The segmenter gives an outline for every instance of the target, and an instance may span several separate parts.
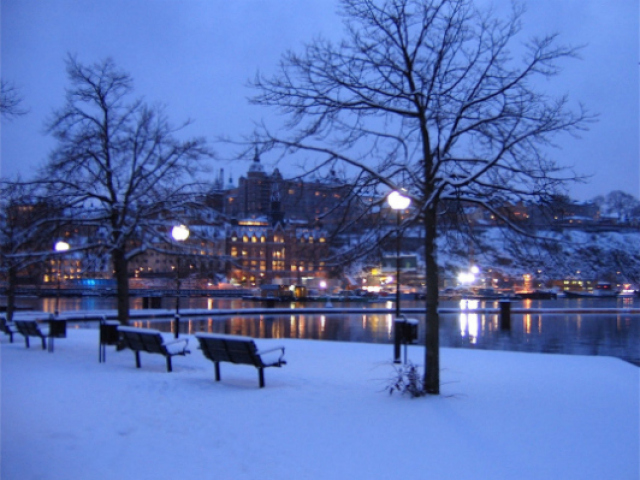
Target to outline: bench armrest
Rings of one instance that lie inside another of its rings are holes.
[[[171,354],[176,354],[180,353],[189,352],[187,349],[188,345],[188,339],[176,339],[171,341],[163,342],[163,345],[167,350]],[[184,344],[182,347],[178,344]]]
[[[284,355],[285,347],[283,346],[279,346],[281,347],[275,347],[270,349],[264,350],[260,350],[256,352],[257,354],[261,355],[265,353],[269,353],[275,351],[280,350],[282,351],[282,355]]]
[[[284,361],[285,347],[283,346],[273,348],[264,350],[260,350],[256,352],[261,358],[266,354],[268,358],[263,358],[263,363],[274,364],[281,364],[285,363]],[[267,355],[277,351],[281,351],[280,355],[276,359],[276,355]]]

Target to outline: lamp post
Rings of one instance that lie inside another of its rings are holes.
[[[176,302],[175,306],[174,329],[174,337],[179,338],[179,328],[180,318],[179,314],[180,292],[181,283],[180,274],[180,256],[177,257],[176,276]],[[179,225],[173,227],[171,234],[173,239],[178,242],[183,242],[189,237],[190,231],[185,225]]]
[[[400,234],[400,229],[401,211],[404,210],[410,206],[411,200],[409,197],[403,196],[399,191],[393,191],[387,198],[389,204],[392,209],[396,211],[396,291],[396,317],[400,316],[400,247],[401,243]]]
[[[393,191],[388,195],[387,200],[391,208],[396,211],[396,306],[395,304],[396,311],[395,315],[396,321],[394,326],[395,330],[394,355],[394,363],[400,363],[400,332],[398,332],[398,320],[400,316],[400,246],[401,242],[400,235],[400,229],[401,211],[409,207],[411,203],[411,199],[403,195],[397,191]]]
[[[59,303],[60,299],[61,279],[61,258],[62,252],[66,252],[70,249],[70,245],[66,242],[62,241],[57,241],[54,246],[54,251],[58,253],[57,283],[57,293],[56,298],[55,309],[54,313],[56,317],[59,315]]]

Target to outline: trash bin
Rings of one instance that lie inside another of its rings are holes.
[[[119,341],[119,337],[118,326],[121,324],[117,321],[111,321],[101,320],[99,328],[99,363],[106,362],[106,345],[117,345]]]
[[[49,337],[58,338],[66,338],[66,334],[67,320],[54,319],[49,321]]]
[[[418,326],[419,322],[418,319],[408,318],[404,323],[403,343],[408,344],[415,344],[418,339]]]
[[[400,363],[400,355],[401,345],[405,345],[405,364],[406,362],[406,345],[416,343],[418,338],[418,328],[419,320],[412,318],[408,319],[403,315],[401,315],[395,319],[394,324],[395,335],[394,336],[394,363]]]
[[[106,345],[117,345],[119,338],[119,334],[118,330],[119,322],[117,321],[103,321],[100,325],[100,343]]]
[[[49,327],[48,332],[48,351],[53,353],[54,349],[54,338],[66,338],[66,329],[67,321],[64,319],[59,319],[51,315],[49,319],[46,321]]]

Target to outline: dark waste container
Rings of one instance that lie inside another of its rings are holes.
[[[418,328],[419,320],[411,318],[407,319],[404,315],[401,315],[395,319],[394,324],[395,333],[394,340],[394,363],[400,363],[400,349],[401,345],[413,344],[417,342],[418,336]],[[405,363],[406,361],[406,347],[405,349]]]
[[[49,336],[56,338],[66,338],[66,328],[67,324],[66,320],[50,320],[49,323]]]
[[[103,345],[116,345],[119,340],[119,334],[118,330],[119,322],[117,321],[104,321],[100,323],[100,343]]]
[[[118,326],[121,324],[117,321],[108,321],[104,319],[100,321],[99,332],[99,363],[106,362],[106,345],[118,345],[119,341],[119,335]]]
[[[417,319],[408,318],[404,323],[404,331],[403,335],[404,339],[404,343],[411,344],[416,343],[418,339],[418,325],[419,323]]]

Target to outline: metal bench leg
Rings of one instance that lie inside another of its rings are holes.
[[[264,379],[264,369],[262,368],[258,368],[259,372],[259,380],[260,388],[264,388],[265,384]]]
[[[42,336],[41,338],[42,344],[42,349],[45,350],[47,349],[46,337]]]
[[[136,365],[137,368],[141,368],[140,358],[140,354],[139,351],[135,351]]]
[[[25,342],[26,348],[30,348],[29,336],[27,336],[29,335],[25,336]]]
[[[219,362],[214,362],[215,370],[215,377],[216,381],[220,381],[220,367]]]
[[[166,357],[167,368],[167,372],[172,372],[172,362],[171,357],[172,356],[168,355]]]

